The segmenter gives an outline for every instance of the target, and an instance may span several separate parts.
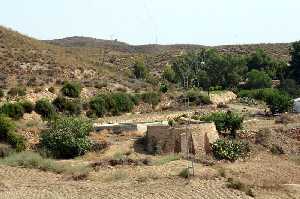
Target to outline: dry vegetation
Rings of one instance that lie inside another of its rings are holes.
[[[164,121],[185,115],[191,115],[195,113],[199,116],[219,110],[230,110],[245,116],[244,128],[238,131],[238,138],[248,142],[251,150],[249,155],[234,162],[218,161],[211,156],[200,157],[195,163],[195,176],[188,178],[187,163],[181,154],[153,155],[144,150],[144,132],[122,132],[117,134],[109,131],[93,132],[87,137],[95,144],[91,151],[77,158],[65,160],[45,158],[43,153],[25,152],[11,155],[5,158],[0,158],[0,198],[192,198],[252,198],[271,199],[300,198],[300,119],[299,115],[285,114],[277,117],[258,114],[266,109],[266,105],[259,103],[254,106],[244,104],[237,101],[221,106],[215,104],[192,108],[186,111],[177,99],[183,93],[173,88],[169,94],[162,94],[160,103],[154,108],[151,104],[141,103],[128,114],[99,118],[92,121],[103,123],[130,122],[147,122]],[[108,91],[112,90],[123,91],[150,90],[158,86],[150,83],[132,78],[131,67],[137,58],[143,57],[154,79],[160,74],[164,65],[183,51],[188,51],[203,48],[203,46],[191,45],[171,45],[167,46],[155,45],[132,46],[125,43],[77,37],[51,41],[39,41],[0,26],[0,81],[2,86],[9,88],[19,85],[27,85],[26,96],[2,98],[0,102],[24,100],[36,101],[42,98],[55,99],[58,95],[63,80],[79,80],[83,86],[80,98],[86,101],[101,91]],[[25,114],[20,120],[16,121],[16,133],[23,135],[27,142],[26,149],[30,151],[38,151],[40,134],[42,130],[49,128],[46,121],[34,112]],[[262,44],[258,45],[223,46],[215,47],[218,51],[224,53],[247,54],[259,47],[274,57],[288,59],[288,44]],[[13,151],[8,145],[0,143],[0,156],[6,156]],[[220,91],[213,93],[215,102],[224,101]]]

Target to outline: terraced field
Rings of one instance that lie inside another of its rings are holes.
[[[189,182],[185,180],[177,178],[164,178],[159,180],[155,180],[151,182],[129,182],[104,183],[93,181],[70,181],[65,179],[61,176],[39,171],[18,168],[4,167],[0,167],[1,184],[0,187],[0,198],[18,198],[22,199],[43,198],[125,198],[195,198],[222,198],[226,199],[235,198],[250,198],[241,192],[230,190],[224,186],[224,182],[220,179],[210,180],[201,180],[197,178]]]

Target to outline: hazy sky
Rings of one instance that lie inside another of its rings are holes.
[[[0,24],[39,39],[48,39],[61,38],[69,36],[87,36],[106,39],[116,39],[134,44],[162,43],[160,44],[191,43],[209,45],[248,43],[288,42],[300,39],[300,27],[299,23],[300,17],[300,0],[295,0],[1,0],[0,7]]]

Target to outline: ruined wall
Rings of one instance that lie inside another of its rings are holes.
[[[211,152],[211,148],[210,145],[219,138],[218,133],[214,124],[215,123],[201,123],[199,124],[191,124],[187,130],[185,125],[176,127],[172,127],[165,125],[160,125],[148,126],[146,137],[147,141],[147,150],[152,153],[180,153],[187,154],[187,150],[196,156],[202,156]]]

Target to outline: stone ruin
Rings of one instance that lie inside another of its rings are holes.
[[[187,150],[189,150],[189,154],[193,154],[196,158],[198,157],[202,157],[206,155],[211,154],[211,144],[216,141],[219,137],[216,127],[214,123],[203,122],[200,122],[187,125],[180,125],[172,127],[172,126],[160,124],[155,125],[151,125],[147,127],[146,138],[147,145],[146,146],[147,151],[151,153],[167,154],[170,153],[182,153],[183,155],[187,154]]]

